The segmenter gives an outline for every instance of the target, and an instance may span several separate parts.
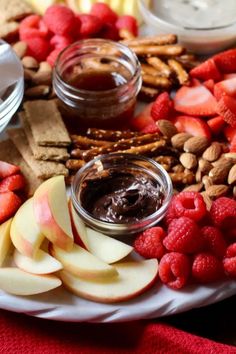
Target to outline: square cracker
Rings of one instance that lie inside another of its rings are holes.
[[[0,0],[0,19],[2,22],[6,22],[14,20],[19,20],[32,13],[33,11],[31,6],[23,0]]]
[[[31,167],[38,178],[45,179],[58,175],[62,175],[66,176],[68,175],[68,171],[65,166],[61,163],[53,162],[49,161],[35,160],[31,149],[28,144],[27,138],[23,129],[24,128],[12,128],[7,131],[10,138],[18,150],[30,167]]]
[[[69,145],[71,141],[68,133],[56,104],[55,100],[34,100],[32,101],[28,101],[24,103],[24,107],[28,122],[30,126],[32,131],[33,137],[36,143],[41,146],[46,146],[65,147]]]
[[[35,174],[28,164],[26,163],[24,159],[16,148],[14,144],[9,140],[5,140],[0,142],[0,160],[10,163],[14,164],[20,167],[22,174],[25,176],[27,184],[27,191],[28,197],[32,196],[37,188],[42,182]]]
[[[23,111],[18,114],[28,140],[31,149],[33,153],[35,159],[39,160],[60,161],[66,161],[69,157],[70,156],[66,148],[50,147],[40,146],[35,143],[32,132],[25,113]]]

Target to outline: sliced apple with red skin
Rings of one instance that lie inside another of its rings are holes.
[[[107,264],[96,257],[83,248],[75,244],[74,245],[72,250],[68,252],[65,251],[56,246],[51,244],[49,248],[50,252],[55,258],[61,262],[65,270],[74,275],[82,277],[84,279],[96,280],[97,279],[107,279],[112,278],[118,276],[118,272],[114,267]]]
[[[18,210],[12,221],[10,232],[12,242],[15,247],[19,252],[28,257],[34,257],[38,250],[41,244],[44,239],[44,236],[40,230],[35,217],[33,207],[33,199],[31,198],[24,203]]]
[[[11,241],[10,234],[10,229],[12,221],[12,219],[9,219],[9,220],[0,225],[0,267],[1,267],[5,260],[7,256],[10,251],[12,243]]]
[[[48,274],[61,270],[63,267],[61,263],[56,259],[40,249],[37,252],[37,253],[33,259],[29,257],[23,255],[16,250],[14,252],[13,257],[14,261],[18,268],[19,268],[27,272],[35,274]]]
[[[33,295],[43,293],[58,287],[61,285],[61,280],[57,277],[53,275],[39,275],[31,274],[20,269],[12,267],[13,268],[0,268],[0,289],[6,292],[11,294],[24,296],[29,295]]]
[[[115,266],[119,274],[118,278],[113,278],[101,281],[102,280],[92,281],[87,281],[71,274],[65,270],[60,271],[60,276],[65,287],[76,295],[93,301],[105,303],[111,303],[127,301],[139,295],[151,287],[156,280],[158,273],[158,263],[156,259],[151,259],[138,262],[134,261],[121,263],[117,263]]]
[[[69,211],[71,219],[72,228],[75,242],[81,246],[89,250],[89,239],[88,241],[86,226],[82,220],[77,214],[72,204],[72,202],[70,198],[68,205],[69,207]]]
[[[49,179],[41,184],[36,191],[33,197],[33,201],[34,211],[35,217],[41,231],[52,243],[61,248],[68,251],[72,249],[73,245],[73,236],[70,219],[67,200],[65,182],[63,176],[57,176]]]

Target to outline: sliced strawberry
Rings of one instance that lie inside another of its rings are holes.
[[[156,121],[162,119],[169,119],[171,112],[173,108],[173,103],[168,93],[167,92],[163,92],[158,96],[152,106],[151,113],[152,118]]]
[[[236,154],[236,136],[232,141],[230,145],[230,152],[235,152]]]
[[[214,96],[216,97],[217,101],[224,95],[228,95],[232,97],[236,97],[236,78],[230,78],[232,79],[224,80],[222,81],[217,83],[214,88]]]
[[[221,78],[221,74],[216,65],[214,60],[212,58],[207,60],[191,70],[190,73],[190,75],[194,78],[196,78],[202,80],[207,80],[212,79],[216,81],[219,81]]]
[[[227,74],[224,74],[223,76],[224,80],[233,79],[231,78],[236,78],[236,73],[231,73]]]
[[[213,79],[211,79],[204,81],[203,84],[212,94],[214,91],[214,89],[215,83]]]
[[[149,125],[155,123],[155,122],[151,116],[152,103],[151,103],[147,105],[142,112],[140,112],[137,116],[132,119],[130,123],[131,127],[132,128],[138,131],[141,131]]]
[[[176,94],[174,100],[174,105],[176,110],[183,113],[191,115],[204,116],[210,116],[216,114],[216,105],[217,103],[215,97],[211,93],[205,86],[201,85],[202,86],[188,87],[184,86],[179,89]]]
[[[217,104],[217,113],[222,116],[225,121],[230,125],[233,127],[236,127],[236,99],[227,95],[223,95]]]
[[[233,142],[232,141],[236,136],[236,127],[234,128],[230,126],[227,126],[224,130],[224,134],[226,138],[229,142]]]
[[[21,205],[21,201],[19,197],[15,194],[12,192],[11,191],[4,193],[0,193],[0,223],[2,223],[12,216],[13,216],[20,206]]]
[[[214,135],[218,135],[223,129],[225,125],[226,124],[224,120],[221,116],[217,116],[217,117],[212,118],[207,121],[207,123],[209,126],[211,130]]]
[[[236,72],[236,49],[231,49],[226,51],[225,51],[215,55],[213,58],[217,66],[222,73],[232,73]]]
[[[207,123],[200,118],[187,116],[179,116],[175,118],[174,123],[179,133],[180,132],[185,132],[190,134],[194,136],[204,136],[208,138],[210,141],[211,137],[211,132],[209,127]]]
[[[0,161],[0,177],[1,179],[15,174],[19,172],[20,170],[19,166],[16,166],[3,161]]]
[[[25,179],[23,175],[17,174],[18,175],[14,175],[4,178],[0,183],[0,193],[11,191],[15,191],[24,188],[25,184]]]
[[[153,121],[153,122],[149,124],[144,128],[141,131],[142,133],[147,134],[151,134],[155,133],[159,131],[158,127],[155,121]]]

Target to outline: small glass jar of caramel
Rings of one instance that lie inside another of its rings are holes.
[[[137,96],[142,84],[140,64],[135,54],[126,46],[120,43],[101,39],[89,39],[79,41],[69,46],[63,50],[59,56],[54,69],[53,80],[54,89],[62,104],[62,112],[71,125],[75,128],[80,128],[95,127],[109,129],[121,129],[126,127],[129,120],[133,115]]]

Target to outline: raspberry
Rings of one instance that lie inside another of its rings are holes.
[[[199,251],[203,246],[203,239],[199,229],[196,223],[191,219],[186,217],[182,217],[173,222],[175,223],[174,228],[171,228],[171,230],[165,238],[163,242],[164,246],[170,251],[178,252],[183,253],[194,253]]]
[[[165,236],[165,234],[164,230],[160,227],[153,227],[151,228],[146,230],[137,237],[134,243],[134,247],[137,252],[138,253],[142,256],[146,258],[155,258],[159,259],[164,255],[166,251],[164,247],[162,242]]]
[[[200,283],[208,283],[213,282],[219,280],[223,277],[224,272],[223,271],[223,266],[221,261],[215,256],[210,253],[198,253],[194,258],[192,268],[192,276]]]
[[[198,221],[203,218],[206,214],[207,212],[206,205],[203,198],[201,194],[196,192],[191,192],[185,191],[187,192],[182,192],[177,195],[174,204],[177,216],[180,217],[185,216],[190,218],[193,220]]]
[[[27,55],[34,57],[36,60],[40,62],[46,60],[47,57],[50,49],[50,45],[49,42],[45,39],[40,37],[36,37],[34,38],[29,38],[26,40],[27,46]]]
[[[102,22],[104,24],[109,24],[107,23],[115,24],[118,19],[118,16],[107,4],[98,2],[92,5],[90,13],[91,14],[98,17]]]
[[[213,202],[210,211],[211,216],[212,220],[215,225],[215,226],[220,227],[227,230],[227,229],[231,229],[236,228],[236,201],[232,199],[225,197],[220,197]]]
[[[45,38],[48,34],[49,31],[45,23],[44,23],[39,15],[30,15],[25,18],[25,19],[21,21],[19,28],[19,32],[20,40],[26,40],[29,38],[40,37]]]
[[[233,243],[227,248],[224,260],[223,261],[223,266],[225,271],[227,275],[231,277],[236,278],[236,243]]]
[[[81,24],[80,31],[80,35],[82,38],[86,38],[90,36],[94,36],[95,35],[102,29],[103,25],[102,21],[96,16],[89,14],[81,14],[76,16],[80,20]]]
[[[171,201],[168,207],[164,220],[167,226],[169,226],[169,225],[173,220],[177,218],[177,216],[175,208],[175,200],[176,196],[173,196]]]
[[[138,27],[137,20],[132,16],[128,15],[124,15],[119,17],[116,23],[116,26],[118,30],[126,29],[127,30],[136,37],[138,34]]]
[[[53,5],[49,7],[48,8],[43,16],[44,21],[50,30],[52,32],[59,35],[72,35],[75,29],[78,33],[79,32],[78,28],[79,24],[79,22],[76,18],[72,10],[65,6],[61,5]]]
[[[115,41],[119,40],[119,34],[117,29],[115,25],[111,23],[108,23],[104,25],[101,31],[100,31],[98,36],[102,38],[111,40]]]
[[[218,228],[210,226],[206,226],[201,229],[201,233],[205,241],[206,246],[208,251],[213,253],[216,257],[222,259],[225,253],[227,245],[220,230]]]
[[[51,38],[50,43],[50,45],[56,49],[60,49],[61,50],[68,46],[69,45],[73,42],[72,38],[69,36],[65,36],[55,35]]]
[[[152,106],[151,113],[152,118],[156,121],[158,120],[165,119],[169,119],[173,107],[173,103],[170,98],[168,93],[167,92],[163,92],[158,96]]]
[[[54,49],[48,56],[46,59],[46,60],[52,67],[54,66],[59,54],[60,54],[61,50],[62,49]]]
[[[166,254],[161,258],[159,266],[159,276],[161,281],[168,286],[173,289],[179,289],[183,287],[187,282],[190,272],[191,268],[190,259],[186,255],[179,253],[175,252],[171,252]]]

